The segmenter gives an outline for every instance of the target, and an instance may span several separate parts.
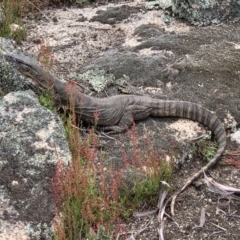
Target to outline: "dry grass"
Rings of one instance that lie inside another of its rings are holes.
[[[123,150],[123,160],[125,166],[121,169],[106,168],[104,164],[104,159],[98,149],[98,139],[93,128],[89,130],[89,135],[84,138],[80,134],[75,122],[74,112],[72,120],[68,122],[69,134],[69,141],[72,154],[72,166],[68,168],[64,167],[60,161],[57,166],[55,177],[52,182],[56,205],[56,212],[58,221],[54,222],[56,233],[56,239],[62,240],[67,239],[81,239],[82,236],[86,236],[90,239],[102,239],[103,236],[108,236],[111,240],[120,231],[121,221],[122,217],[129,217],[136,208],[144,203],[151,204],[156,204],[157,200],[157,196],[160,180],[170,180],[172,172],[172,165],[158,158],[160,153],[158,149],[154,149],[151,143],[150,138],[146,135],[147,150],[142,151],[138,143],[138,138],[135,127],[128,133],[132,143],[131,158],[127,157]],[[123,189],[124,181],[126,177],[124,169],[132,169],[132,186]]]
[[[23,40],[27,33],[25,29],[21,27],[22,23],[22,18],[31,12],[31,13],[40,12],[44,8],[48,6],[71,5],[75,4],[79,6],[93,2],[90,0],[0,0],[0,37],[12,37],[19,45]]]
[[[224,155],[224,157],[222,161],[223,164],[232,165],[236,167],[236,168],[240,168],[240,148],[239,150],[233,151],[229,152],[231,151],[227,151]]]

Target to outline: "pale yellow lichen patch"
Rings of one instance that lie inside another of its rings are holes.
[[[16,24],[11,24],[10,27],[11,32],[15,32],[20,30],[24,30],[23,29],[20,25]]]
[[[7,133],[5,132],[0,132],[0,137],[4,138],[5,136],[6,138]]]
[[[46,142],[36,142],[31,145],[32,146],[36,148],[39,149],[45,148],[44,149],[54,150],[54,148],[49,146],[50,145]]]
[[[15,180],[14,179],[11,183],[12,186],[16,186],[19,185],[19,182]]]
[[[234,48],[238,50],[240,49],[240,44],[236,44]]]
[[[171,130],[175,130],[176,132],[175,136],[177,141],[182,141],[188,139],[190,140],[197,137],[199,132],[201,132],[204,134],[205,134],[205,130],[199,126],[197,122],[194,122],[190,120],[184,119],[179,119],[179,120],[167,126],[167,129]]]
[[[56,125],[56,123],[54,120],[50,122],[47,128],[43,129],[40,130],[35,133],[37,137],[38,137],[42,140],[38,141],[35,142],[31,145],[39,149],[42,148],[50,149],[52,150],[55,148],[51,146],[49,146],[49,143],[47,141],[52,135],[54,133],[54,129]]]
[[[171,89],[173,86],[174,85],[170,82],[169,81],[166,85],[166,86],[170,91]]]
[[[159,58],[161,58],[161,57],[165,59],[168,59],[168,57],[166,57],[166,54],[171,53],[171,51],[159,50],[154,50],[150,48],[144,48],[146,49],[141,49],[139,52],[139,54],[145,56],[154,55],[158,55]]]
[[[228,127],[232,127],[237,125],[237,123],[235,119],[231,114],[230,112],[227,112],[227,116],[228,117],[224,118],[224,122]]]
[[[22,222],[16,222],[15,224],[7,225],[3,225],[0,235],[0,239],[3,240],[30,240],[31,238],[25,234],[24,226],[26,228]]]
[[[12,94],[14,93],[10,93],[5,96],[4,97],[5,101],[6,101],[10,104],[14,104],[12,103],[16,102],[16,99],[14,95]]]
[[[36,135],[44,141],[50,137],[48,136],[51,136],[54,131],[56,124],[56,123],[54,120],[50,122],[47,128],[43,129],[40,130],[36,132]]]
[[[17,121],[15,122],[19,122],[23,121],[26,115],[28,114],[36,111],[36,109],[32,108],[27,108],[23,109],[20,113],[19,111],[18,113],[15,120]],[[23,116],[24,114],[25,116]]]
[[[236,132],[231,134],[230,137],[232,141],[236,141],[239,145],[240,143],[240,131],[236,131]]]
[[[0,239],[3,240],[28,240],[32,239],[26,234],[27,230],[27,226],[24,223],[20,221],[16,221],[12,220],[13,221],[7,221],[2,218],[0,220]],[[0,212],[1,216],[3,216],[5,211],[9,214],[9,216],[18,214],[13,207],[9,205],[9,202],[7,201],[0,200],[0,207],[1,205]]]
[[[173,160],[173,162],[177,162],[177,158],[175,156],[171,155],[172,156],[167,155],[166,154],[165,159],[167,163],[171,163]]]
[[[44,129],[42,129],[37,132],[36,133],[37,136],[44,140],[47,138],[47,131]]]
[[[149,87],[145,87],[141,86],[138,88],[140,92],[145,93],[147,93],[153,95],[159,94],[163,93],[163,92],[162,88]]]
[[[240,44],[238,43],[237,43],[226,41],[226,43],[233,45],[236,50],[239,50],[240,48]]]

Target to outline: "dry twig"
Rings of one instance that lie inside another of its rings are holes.
[[[44,17],[50,22],[52,22],[52,20],[45,14],[40,10],[42,9],[40,9],[34,4],[29,0],[26,1],[33,6],[40,12],[41,12],[41,15],[42,13]]]
[[[204,226],[206,219],[206,213],[205,208],[202,208],[201,210],[200,223],[199,227],[203,228],[202,227]]]
[[[218,225],[211,222],[210,221],[211,224],[223,231],[227,232],[227,230],[225,228],[221,227]]]
[[[125,233],[118,233],[118,234],[116,238],[116,240],[118,240],[121,235],[130,234],[132,235],[125,240],[135,240],[136,238],[137,237],[144,231],[146,230],[151,221],[152,221],[153,217],[152,217],[145,226],[145,227],[137,231],[132,231]]]

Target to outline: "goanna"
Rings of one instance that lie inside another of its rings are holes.
[[[191,102],[183,101],[174,101],[154,99],[148,96],[120,95],[104,98],[97,98],[84,94],[79,86],[67,82],[61,81],[55,76],[41,67],[38,63],[28,57],[13,54],[5,53],[5,57],[8,61],[13,63],[16,67],[24,76],[29,77],[40,87],[44,89],[51,87],[58,96],[62,105],[68,105],[70,100],[74,103],[75,113],[79,115],[80,119],[91,124],[95,124],[97,116],[97,125],[102,126],[104,130],[108,131],[111,133],[120,133],[131,127],[133,120],[143,120],[150,116],[159,117],[176,117],[185,118],[200,122],[208,127],[213,133],[218,143],[218,148],[214,157],[200,170],[189,179],[182,188],[178,191],[176,195],[180,194],[182,192],[198,178],[205,171],[206,171],[216,164],[220,158],[226,146],[226,135],[224,126],[215,114],[200,105]]]

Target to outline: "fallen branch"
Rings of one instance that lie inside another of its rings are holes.
[[[229,186],[224,185],[219,183],[215,181],[211,178],[207,177],[205,173],[204,174],[204,179],[207,185],[209,190],[215,193],[222,194],[220,195],[226,196],[231,194],[236,193],[240,194],[240,189],[238,188],[236,188]]]

